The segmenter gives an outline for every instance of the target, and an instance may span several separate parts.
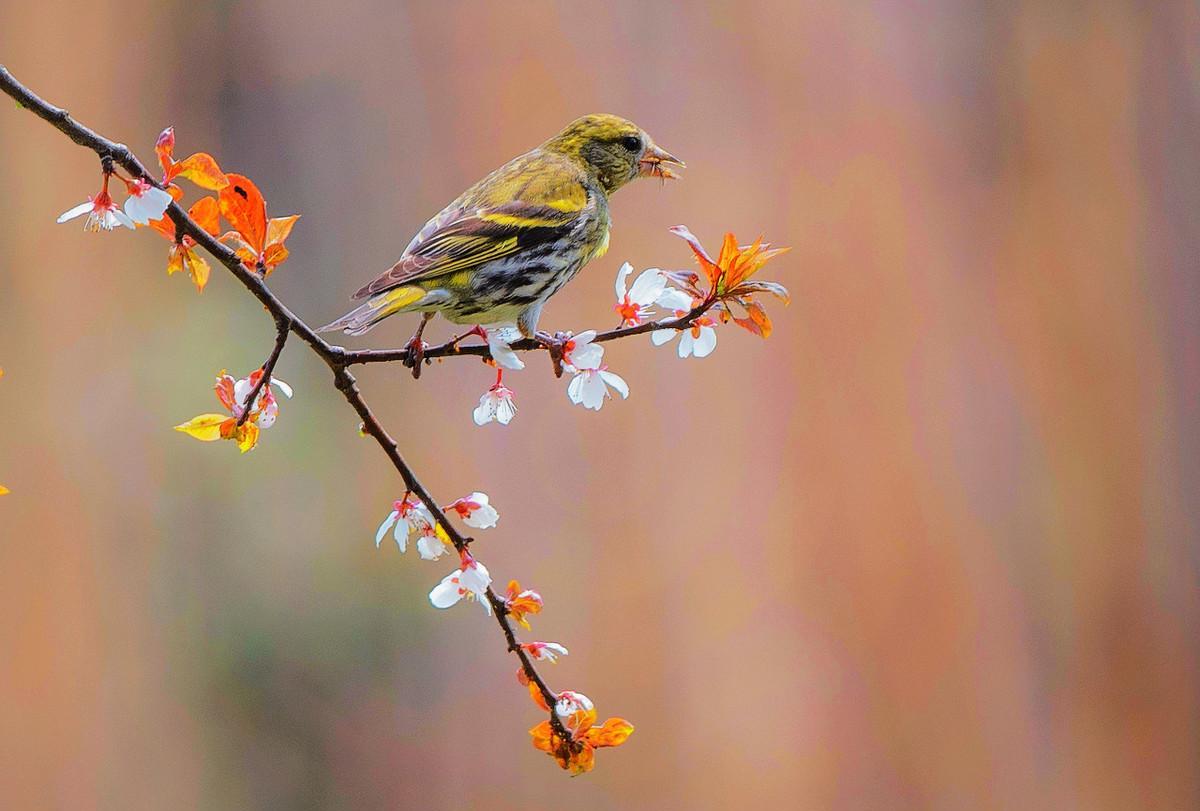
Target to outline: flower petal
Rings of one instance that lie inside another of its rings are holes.
[[[667,280],[657,268],[651,268],[642,272],[635,281],[629,292],[629,297],[632,302],[642,306],[650,305],[664,292]]]
[[[715,328],[708,326],[703,326],[699,330],[700,334],[694,341],[692,350],[693,354],[696,358],[703,358],[708,356],[715,349],[717,342],[717,334]]]
[[[442,540],[435,535],[422,535],[417,541],[416,547],[418,554],[422,559],[429,560],[435,560],[450,551]]]
[[[674,329],[654,330],[650,335],[652,343],[656,346],[660,346],[670,341],[677,335],[679,331]]]
[[[607,385],[611,387],[621,394],[623,399],[627,398],[629,394],[629,388],[625,380],[615,373],[605,370],[600,370],[599,375]]]
[[[93,209],[93,204],[90,200],[74,207],[61,214],[56,220],[57,223],[62,223],[78,217],[89,212]]]
[[[110,210],[110,214],[116,219],[118,223],[131,230],[137,229],[132,219],[119,209],[114,208]]]
[[[632,266],[629,262],[625,262],[619,269],[616,277],[615,286],[615,291],[617,302],[623,301],[627,293],[627,285],[626,280],[633,270]]]
[[[659,295],[655,301],[656,305],[665,309],[687,311],[692,308],[692,297],[683,291],[676,288],[667,288]]]
[[[382,541],[390,529],[396,524],[399,514],[398,510],[392,510],[379,527],[375,539],[375,543],[378,549],[381,545]]]
[[[480,398],[478,406],[473,412],[473,420],[478,426],[482,426],[490,422],[496,418],[496,400],[490,391],[484,393]]]
[[[512,370],[520,370],[525,368],[525,364],[509,346],[505,330],[487,330],[488,345],[493,359],[499,367]]]
[[[270,383],[274,385],[289,399],[293,397],[293,390],[291,386],[282,380],[272,376]]]
[[[460,586],[460,572],[456,570],[444,578],[438,585],[433,588],[429,594],[429,598],[432,605],[437,608],[444,609],[449,608],[461,600],[464,595],[464,591]]]

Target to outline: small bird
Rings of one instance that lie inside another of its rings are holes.
[[[592,114],[577,119],[548,141],[509,162],[480,180],[427,222],[390,269],[357,291],[352,298],[365,300],[360,306],[320,330],[362,335],[393,313],[422,312],[423,318],[408,346],[417,355],[422,349],[421,335],[428,321],[439,312],[455,324],[481,325],[515,323],[523,336],[551,344],[553,340],[536,329],[545,302],[575,276],[584,265],[607,251],[610,231],[609,195],[636,177],[677,178],[666,164],[683,167],[684,163],[660,147],[635,123],[612,114]]]

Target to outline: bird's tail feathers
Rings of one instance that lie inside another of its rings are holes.
[[[318,332],[342,331],[349,335],[359,336],[366,333],[382,320],[393,314],[410,308],[426,296],[426,291],[416,286],[403,286],[373,296],[361,305],[337,320],[318,329]]]

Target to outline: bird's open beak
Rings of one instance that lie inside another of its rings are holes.
[[[676,179],[680,177],[664,164],[671,164],[685,169],[684,162],[651,142],[647,147],[639,163],[638,177],[657,177],[665,179]]]

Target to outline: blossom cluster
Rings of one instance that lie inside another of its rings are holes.
[[[429,561],[457,551],[459,563],[430,590],[429,601],[435,608],[446,609],[464,600],[480,604],[489,616],[499,610],[501,622],[512,621],[526,630],[531,630],[529,617],[540,613],[545,605],[539,592],[523,588],[517,580],[510,581],[502,598],[491,590],[492,578],[486,566],[473,555],[465,543],[457,547],[429,506],[411,492],[407,492],[397,501],[376,530],[375,544],[378,549],[390,533],[402,555],[415,537],[418,556]],[[554,757],[561,766],[576,775],[593,768],[595,748],[621,745],[633,731],[633,725],[621,718],[612,718],[595,727],[596,714],[590,699],[579,692],[548,693],[553,701],[556,724],[546,720],[530,729],[533,745]],[[517,673],[518,681],[527,687],[534,702],[546,712],[550,712],[546,687],[524,663],[535,661],[553,663],[568,655],[568,649],[559,642],[534,641],[518,644],[523,663]],[[440,508],[441,516],[457,516],[466,527],[488,529],[497,526],[499,515],[486,493],[476,491]]]
[[[145,178],[125,178],[107,162],[102,171],[101,191],[57,217],[60,223],[86,215],[84,229],[91,232],[148,226],[171,242],[167,268],[168,276],[180,271],[188,274],[199,291],[203,291],[210,275],[209,265],[197,251],[195,238],[181,231],[165,213],[172,202],[182,199],[183,191],[174,181],[182,177],[207,190],[217,192],[217,196],[204,196],[191,205],[187,213],[200,228],[216,239],[220,231],[220,219],[225,219],[232,227],[218,238],[233,249],[246,267],[268,275],[289,256],[284,243],[300,215],[275,218],[267,218],[265,200],[253,182],[245,176],[223,172],[209,153],[197,152],[182,160],[174,159],[175,136],[173,128],[169,127],[158,136],[155,150],[163,174],[157,186]],[[118,207],[109,190],[112,176],[123,182],[127,194],[122,208]]]
[[[216,380],[214,391],[219,401],[229,414],[208,413],[199,415],[174,428],[201,441],[232,440],[243,454],[256,446],[261,431],[274,425],[279,412],[278,402],[270,387],[274,386],[289,399],[294,393],[289,385],[272,375],[266,382],[261,382],[266,370],[260,368],[244,378],[236,380],[223,370]],[[258,391],[252,402],[248,402],[257,387]]]
[[[627,281],[635,269],[626,261],[616,274],[614,310],[619,317],[618,331],[650,323],[658,316],[657,307],[669,315],[662,328],[650,331],[650,340],[659,347],[679,336],[677,351],[679,358],[705,358],[717,348],[716,326],[731,321],[766,339],[773,328],[762,305],[754,299],[755,294],[770,293],[788,302],[788,291],[780,284],[749,279],[768,261],[788,248],[773,249],[760,239],[749,245],[739,245],[733,234],[726,233],[718,258],[714,260],[685,226],[675,226],[671,231],[688,242],[708,284],[702,288],[700,275],[690,271],[667,271],[656,268],[645,269],[630,286]],[[623,399],[629,396],[629,385],[603,362],[604,349],[595,330],[587,330],[576,335],[566,334],[559,348],[563,369],[573,374],[566,388],[569,401],[599,411],[615,390]],[[481,426],[494,421],[506,426],[517,413],[513,390],[503,383],[504,370],[522,370],[525,365],[510,345],[520,336],[513,326],[505,326],[485,331],[491,360],[497,367],[496,381],[481,397],[472,417]],[[734,306],[746,311],[744,316],[735,315]]]

